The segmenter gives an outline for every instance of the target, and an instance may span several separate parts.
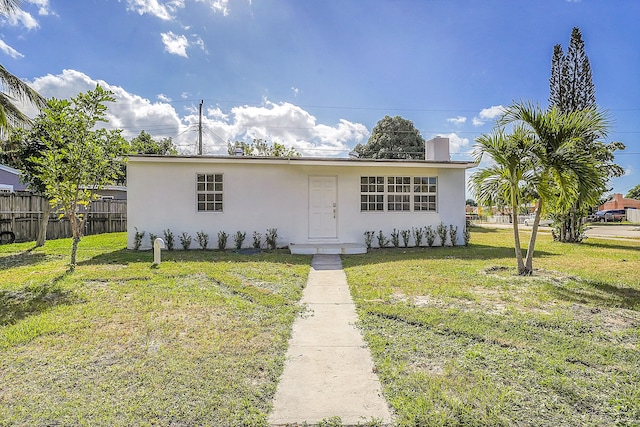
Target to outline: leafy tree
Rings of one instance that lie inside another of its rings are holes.
[[[138,136],[132,139],[130,145],[132,154],[141,154],[164,155],[177,155],[178,151],[173,143],[171,138],[165,138],[159,141],[154,140],[151,135],[143,130]]]
[[[46,102],[44,98],[29,86],[17,77],[12,74],[0,64],[0,135],[4,134],[11,127],[19,126],[24,127],[30,123],[30,119],[23,113],[19,109],[15,104],[16,101],[24,101],[30,103],[39,108],[43,107]],[[0,0],[0,15],[7,16],[14,14],[20,9],[21,4],[20,0]]]
[[[362,158],[385,159],[425,159],[425,141],[418,129],[416,129],[412,121],[403,118],[399,116],[391,117],[387,115],[376,124],[369,139],[365,145],[357,144],[354,149]]]
[[[640,183],[629,190],[625,197],[628,198],[639,200],[640,200]]]
[[[592,74],[589,60],[585,52],[582,35],[578,27],[574,27],[572,31],[569,45],[566,56],[563,52],[561,45],[554,46],[550,83],[550,108],[554,107],[563,112],[571,112],[592,109],[596,108],[595,88],[592,79]],[[594,138],[587,137],[580,140],[573,149],[582,152],[582,155],[590,155],[599,166],[598,172],[599,184],[588,188],[584,188],[576,195],[572,207],[566,212],[560,212],[552,210],[552,215],[557,219],[554,234],[557,239],[564,242],[579,242],[583,231],[583,219],[590,211],[592,201],[602,196],[608,189],[606,185],[610,178],[621,176],[624,172],[619,166],[614,163],[614,152],[625,147],[620,141],[607,144],[598,141]]]
[[[96,198],[96,191],[113,182],[120,173],[121,156],[126,153],[128,144],[120,134],[120,130],[107,130],[103,128],[94,128],[97,123],[107,121],[105,117],[107,108],[104,103],[116,101],[111,91],[106,91],[98,85],[94,90],[79,94],[70,101],[53,99],[49,100],[46,109],[35,119],[34,130],[32,136],[37,144],[42,144],[45,148],[41,155],[29,158],[35,164],[36,176],[45,185],[44,193],[70,220],[73,239],[70,264],[71,271],[75,268],[77,247],[82,236],[87,217],[82,211],[82,206],[88,211],[90,203]]]
[[[599,170],[600,164],[594,156],[582,149],[586,141],[595,141],[606,136],[609,124],[604,113],[595,109],[591,109],[563,112],[555,107],[546,111],[529,103],[516,103],[506,109],[504,115],[497,123],[501,126],[513,125],[522,127],[532,140],[530,155],[526,158],[530,165],[531,176],[528,180],[538,197],[535,219],[525,261],[525,267],[521,274],[529,275],[533,272],[532,262],[540,217],[547,204],[555,211],[565,215],[572,207],[580,194],[588,198],[583,201],[590,204],[596,203],[596,191],[591,190],[603,185],[602,174]]]
[[[283,144],[276,142],[270,144],[266,141],[262,139],[253,139],[253,143],[248,143],[240,141],[236,141],[235,143],[228,143],[228,155],[235,155],[236,148],[242,149],[243,155],[248,156],[271,157],[281,157],[285,158],[296,157],[300,157],[300,153],[293,147],[287,147]]]

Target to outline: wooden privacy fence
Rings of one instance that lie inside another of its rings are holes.
[[[32,241],[36,240],[46,201],[43,197],[26,193],[0,193],[0,232],[10,231],[15,234],[16,242]],[[126,200],[96,200],[89,205],[87,221],[84,234],[88,235],[105,233],[126,231],[127,223],[127,209]],[[53,207],[50,215],[47,230],[47,239],[58,239],[72,236],[70,222],[66,216],[60,219],[58,211]]]

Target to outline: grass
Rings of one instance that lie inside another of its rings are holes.
[[[473,229],[471,247],[377,250],[363,256],[345,256],[343,263],[360,318],[360,325],[371,350],[386,397],[397,413],[398,426],[585,425],[640,425],[640,247],[636,242],[591,239],[580,245],[554,243],[549,235],[539,235],[534,266],[536,273],[533,277],[516,277],[510,230]]]
[[[311,258],[278,252],[245,255],[214,251],[163,252],[163,263],[157,268],[152,267],[152,253],[126,250],[124,233],[85,237],[79,245],[78,265],[74,273],[66,273],[71,240],[49,241],[44,248],[32,249],[33,243],[0,246],[0,425],[173,425],[258,426],[267,424],[267,416],[284,361],[284,356],[293,321],[299,310],[298,302],[307,277]]]

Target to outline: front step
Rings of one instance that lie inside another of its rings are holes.
[[[319,244],[297,244],[291,243],[289,247],[291,254],[313,255],[320,254],[344,255],[357,254],[366,254],[367,252],[366,246],[360,244],[354,243]]]

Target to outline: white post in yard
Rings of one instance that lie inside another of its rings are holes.
[[[162,238],[156,238],[153,244],[154,260],[153,264],[158,266],[161,262],[161,249],[165,249],[165,244]]]

